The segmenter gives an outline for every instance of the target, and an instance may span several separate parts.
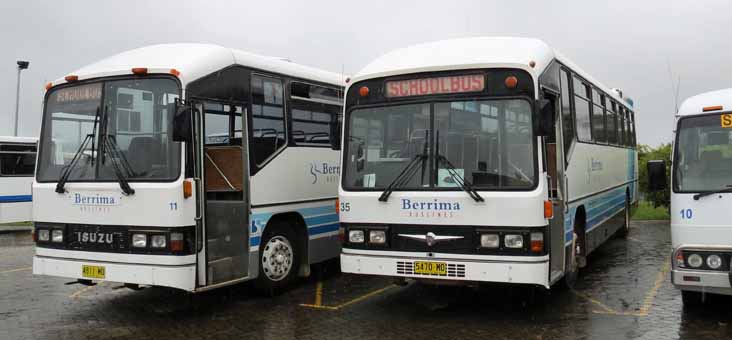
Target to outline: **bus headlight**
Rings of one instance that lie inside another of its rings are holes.
[[[372,230],[370,231],[369,232],[369,241],[371,244],[375,244],[382,245],[386,243],[386,232],[383,230]]]
[[[147,247],[147,235],[143,234],[133,234],[132,237],[132,246],[136,248],[143,248]]]
[[[719,269],[722,265],[722,260],[720,256],[715,254],[714,254],[707,256],[706,262],[708,266],[712,269]]]
[[[50,231],[46,229],[39,229],[37,233],[39,233],[37,235],[38,241],[48,242],[50,239]]]
[[[702,266],[703,262],[703,261],[702,257],[698,254],[691,254],[687,259],[687,261],[690,266],[694,268],[698,268]]]
[[[496,234],[481,234],[480,239],[480,246],[483,248],[498,248],[499,246],[499,236]]]
[[[56,243],[60,243],[63,242],[63,230],[60,230],[56,229],[58,230],[53,230],[51,234],[51,238],[52,242]]]
[[[349,233],[349,242],[352,243],[363,243],[365,239],[364,232],[363,230],[350,230]]]
[[[523,236],[519,234],[509,234],[504,236],[504,243],[507,248],[523,248]]]
[[[166,246],[166,239],[165,235],[155,235],[151,236],[151,247],[154,248],[165,248]]]

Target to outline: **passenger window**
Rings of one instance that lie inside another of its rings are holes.
[[[291,111],[292,127],[291,136],[296,145],[311,145],[330,146],[331,138],[338,138],[338,136],[330,136],[338,129],[333,129],[333,125],[338,123],[338,117],[342,109],[342,92],[338,90],[315,85],[293,82],[291,86],[291,103],[292,107]]]
[[[256,75],[252,75],[252,130],[250,148],[254,161],[256,165],[261,165],[281,148],[285,146],[285,134],[283,92],[282,82],[278,79]]]
[[[618,141],[617,120],[617,115],[615,111],[611,106],[608,98],[603,96],[603,101],[605,109],[606,117],[606,126],[607,142],[610,144],[617,145]]]
[[[561,105],[562,123],[563,137],[565,160],[568,161],[569,151],[574,138],[574,121],[571,110],[571,101],[572,97],[570,92],[569,75],[563,68],[560,72],[561,92]]]
[[[625,116],[621,108],[614,102],[612,104],[613,108],[617,113],[617,121],[618,141],[618,145],[624,146],[626,142],[625,133],[626,128],[625,127]]]
[[[601,105],[601,101],[599,91],[595,88],[592,89],[593,94],[592,117],[593,139],[594,141],[603,143],[607,141],[607,138],[605,132],[605,120],[604,109]]]
[[[590,102],[587,98],[588,88],[579,78],[574,78],[575,98],[575,112],[577,135],[580,141],[590,142],[592,139]]]
[[[2,145],[0,148],[0,176],[32,176],[35,169],[35,160],[36,146],[18,145]]]

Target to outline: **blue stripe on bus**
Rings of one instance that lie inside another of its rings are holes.
[[[336,223],[329,224],[311,228],[308,229],[308,232],[309,236],[312,236],[325,233],[331,232],[338,231],[340,224],[336,222]]]
[[[32,200],[32,195],[11,195],[7,196],[0,196],[0,203],[12,203],[27,202],[31,202]]]
[[[334,213],[334,214],[318,216],[316,217],[307,218],[305,219],[305,223],[309,226],[318,225],[326,223],[334,222],[338,222],[339,218],[337,214]]]

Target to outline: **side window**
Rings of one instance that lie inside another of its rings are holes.
[[[617,120],[617,115],[615,111],[611,106],[609,98],[603,95],[602,99],[603,105],[605,109],[606,119],[606,135],[608,144],[617,145],[618,141]]]
[[[602,106],[600,93],[597,88],[592,88],[592,103],[593,101],[592,110],[592,117],[593,139],[595,142],[599,142],[603,143],[607,141],[605,130],[605,115],[604,109]]]
[[[626,145],[625,130],[626,130],[625,123],[625,116],[622,110],[622,107],[618,106],[613,100],[612,105],[613,109],[617,112],[617,120],[618,142],[617,144],[622,146]]]
[[[588,98],[589,89],[579,78],[575,77],[574,80],[574,91],[575,95],[574,98],[575,108],[576,128],[579,141],[583,141],[588,142],[592,141],[591,126],[591,115],[590,106],[591,104]]]
[[[636,130],[635,121],[634,112],[630,111],[628,111],[630,115],[631,125],[632,145],[630,146],[635,147],[636,147],[637,143],[636,136]]]
[[[627,109],[623,108],[623,111],[626,118],[625,142],[626,147],[627,146],[632,146],[632,123],[630,113]]]
[[[32,176],[35,169],[36,151],[36,147],[31,145],[0,145],[0,176],[23,176],[25,177]]]
[[[569,74],[562,68],[560,72],[561,92],[561,110],[562,118],[563,138],[565,161],[568,159],[569,151],[574,138],[574,120],[572,115],[571,106],[572,95],[570,91]]]
[[[280,79],[256,75],[252,75],[251,79],[252,107],[252,132],[250,136],[250,151],[253,155],[253,158],[256,165],[261,165],[281,148],[286,145],[284,114],[283,87]]]
[[[334,125],[338,123],[338,118],[342,109],[342,92],[338,90],[315,85],[293,82],[291,85],[291,116],[292,124],[290,133],[295,145],[330,146],[331,138],[339,138],[339,136],[333,136],[337,133],[337,129],[333,129]]]

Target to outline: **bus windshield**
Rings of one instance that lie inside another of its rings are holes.
[[[345,145],[343,187],[349,190],[377,190],[386,188],[415,157],[427,156],[413,175],[407,177],[408,182],[400,184],[400,189],[410,190],[432,188],[460,190],[457,182],[448,169],[453,167],[457,174],[480,190],[524,190],[533,188],[536,180],[536,161],[535,142],[532,130],[532,114],[530,102],[523,99],[494,99],[490,100],[467,100],[397,105],[356,109],[347,116]]]
[[[75,156],[79,159],[68,175],[68,182],[89,181],[118,181],[115,167],[124,167],[126,180],[133,181],[171,181],[177,179],[180,173],[180,146],[172,140],[171,130],[175,104],[180,90],[176,81],[168,78],[144,78],[102,81],[53,89],[47,96],[41,134],[39,162],[36,179],[40,182],[56,182]],[[89,143],[83,143],[88,137]]]
[[[701,192],[722,190],[732,187],[732,133],[732,128],[725,126],[723,117],[716,114],[693,117],[682,118],[679,122],[674,165],[674,191],[679,192]],[[728,120],[732,123],[732,117]]]

